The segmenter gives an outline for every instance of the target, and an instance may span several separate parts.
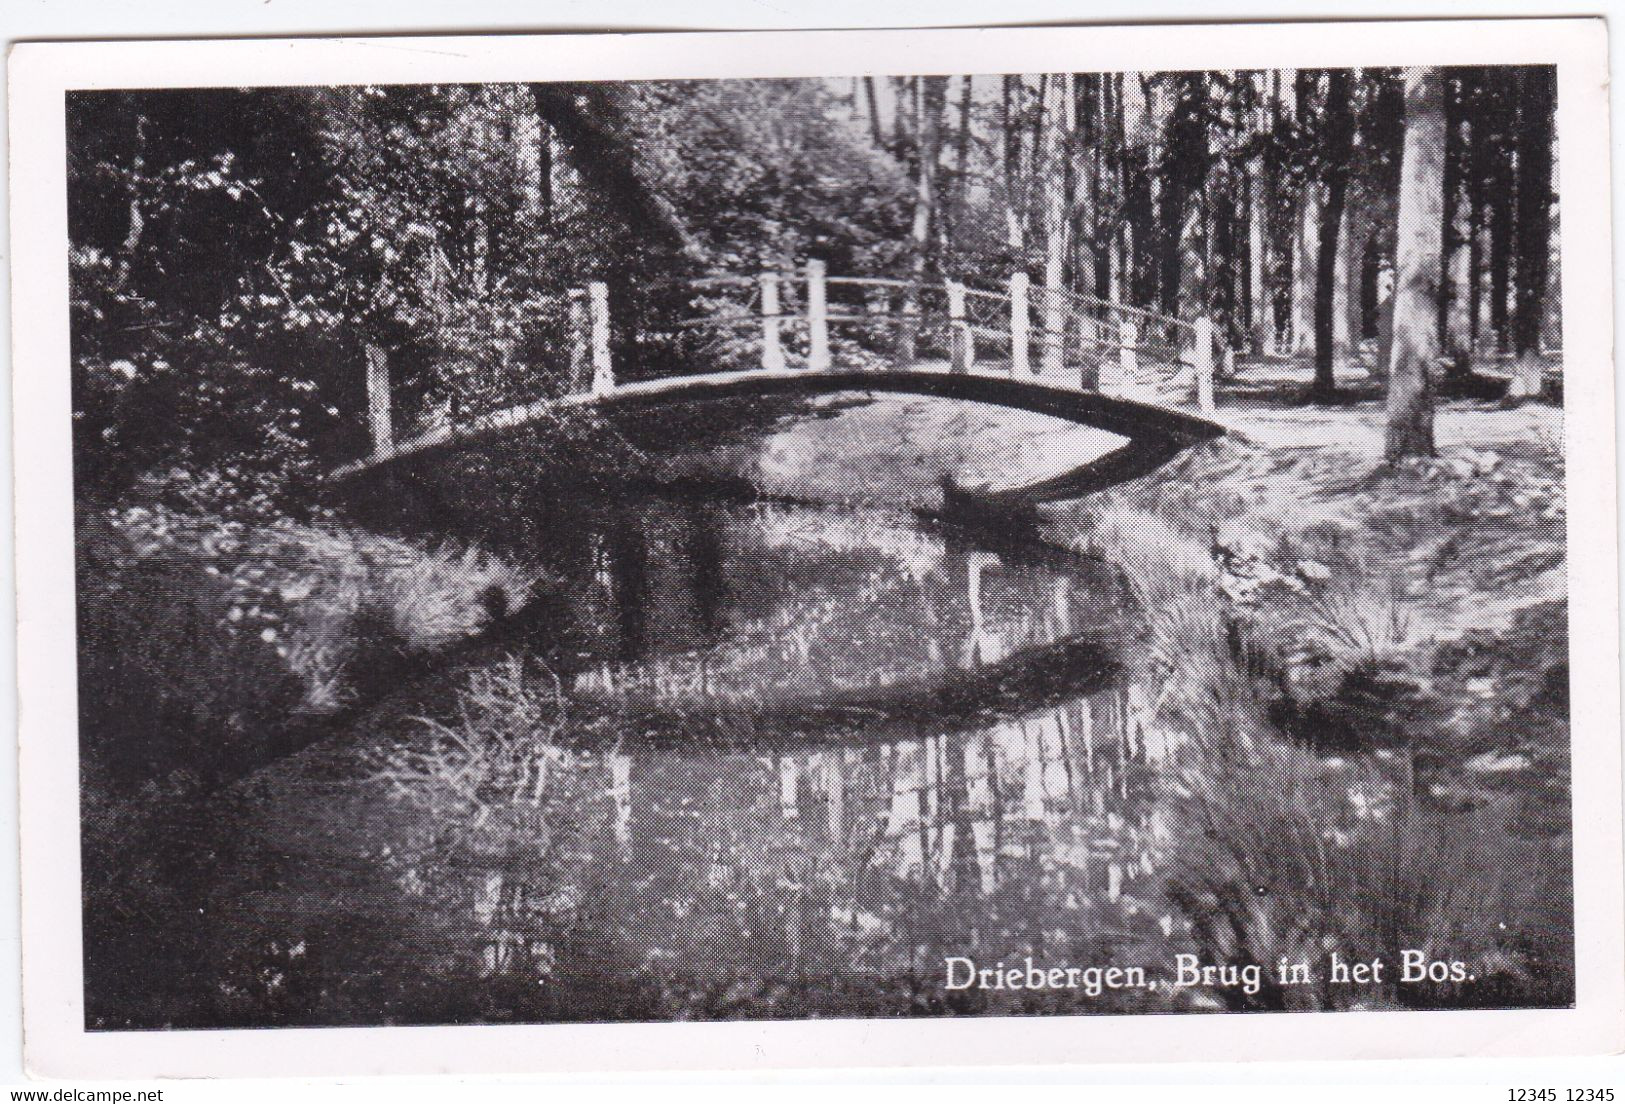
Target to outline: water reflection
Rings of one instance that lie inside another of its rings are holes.
[[[576,626],[585,646],[573,658],[573,687],[578,693],[652,702],[747,702],[768,707],[860,699],[886,687],[937,685],[1059,643],[1113,627],[1122,613],[1105,572],[1074,557],[1035,547],[996,553],[977,548],[961,534],[923,527],[913,519],[866,512],[844,513],[765,505],[726,511],[709,505],[641,499],[633,516],[624,509],[600,514],[578,537],[580,551],[563,569],[574,584]]]
[[[344,966],[305,1018],[343,1022],[337,995],[366,974],[403,1018],[532,1019],[897,1013],[939,999],[943,957],[1140,962],[1171,928],[1150,882],[1167,835],[1152,798],[1155,771],[1172,751],[1147,731],[1145,697],[1120,677],[1108,641],[1120,632],[1122,611],[1109,581],[1078,559],[1040,548],[990,550],[965,535],[875,513],[643,502],[598,513],[553,549],[572,612],[569,716],[562,730],[526,751],[533,763],[471,804],[407,807],[397,794],[332,760],[292,767],[250,806],[255,839],[277,877],[246,877],[248,898],[225,899],[220,909],[290,941],[360,908],[371,920],[345,928]],[[497,996],[471,1013],[412,1007],[390,978],[411,946],[416,987],[424,974]],[[225,937],[224,957],[241,959],[241,929]]]

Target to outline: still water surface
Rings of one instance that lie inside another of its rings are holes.
[[[238,787],[218,816],[229,826],[202,954],[226,1018],[312,1023],[911,1014],[946,1011],[1122,1010],[1143,995],[1021,994],[945,990],[944,958],[1089,966],[1161,961],[1172,929],[1151,880],[1167,833],[1153,797],[1156,769],[1169,751],[1144,729],[1145,696],[1128,676],[1133,618],[1109,572],[1087,560],[1034,542],[993,541],[904,514],[642,497],[555,524],[546,557],[559,597],[526,630],[444,676],[439,697],[496,695],[519,684],[534,694],[525,711],[510,710],[506,768],[448,782],[448,743],[420,721],[371,725],[273,767]]]

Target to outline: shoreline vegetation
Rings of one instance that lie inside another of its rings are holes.
[[[1162,688],[1157,716],[1186,743],[1161,793],[1183,830],[1166,867],[1165,891],[1202,961],[1235,966],[1292,961],[1397,959],[1401,948],[1476,963],[1473,983],[1230,987],[1181,993],[1180,1006],[1250,1009],[1560,1005],[1572,999],[1566,678],[1561,411],[1460,400],[1442,409],[1440,457],[1382,465],[1379,418],[1362,406],[1312,411],[1263,407],[1233,414],[1232,435],[1194,448],[1153,474],[1093,496],[1043,508],[1042,539],[1115,564],[1147,620],[1138,676]],[[366,709],[411,670],[444,687],[435,665],[548,591],[544,570],[454,542],[436,546],[364,531],[336,515],[246,523],[149,504],[81,517],[86,889],[110,964],[138,931],[130,902],[126,847],[174,829],[164,807],[200,800],[297,748],[302,724],[309,740],[392,724],[416,751],[378,761],[379,775],[433,806],[495,783],[519,768],[527,735],[556,724],[556,691],[542,667],[516,663],[459,691],[439,720],[414,724],[399,706],[377,718]],[[929,1007],[974,1009],[941,993]]]
[[[1192,742],[1169,793],[1187,830],[1168,885],[1208,962],[1269,964],[1323,956],[1394,960],[1405,946],[1487,964],[1471,985],[1274,988],[1257,997],[1225,991],[1238,1008],[1562,1005],[1572,1000],[1571,881],[1564,504],[1560,409],[1468,402],[1443,409],[1440,456],[1381,465],[1381,422],[1369,411],[1252,411],[1233,415],[1231,436],[1197,446],[1151,475],[1057,510],[1050,521],[1056,535],[1121,567],[1149,621],[1149,662],[1168,683],[1162,715]]]

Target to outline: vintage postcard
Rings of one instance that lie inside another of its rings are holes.
[[[1601,20],[20,45],[11,55],[25,999],[29,1067],[59,1076],[389,1073],[1606,1052],[1625,1044],[1606,36]]]

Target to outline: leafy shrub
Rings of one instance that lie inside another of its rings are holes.
[[[83,515],[78,522],[81,726],[88,761],[136,780],[176,770],[232,775],[289,749],[302,718],[326,716],[374,691],[388,689],[402,659],[435,653],[482,630],[499,610],[518,609],[529,600],[536,572],[476,549],[423,546],[339,527],[281,521],[256,526],[207,514],[177,512],[159,506]]]

